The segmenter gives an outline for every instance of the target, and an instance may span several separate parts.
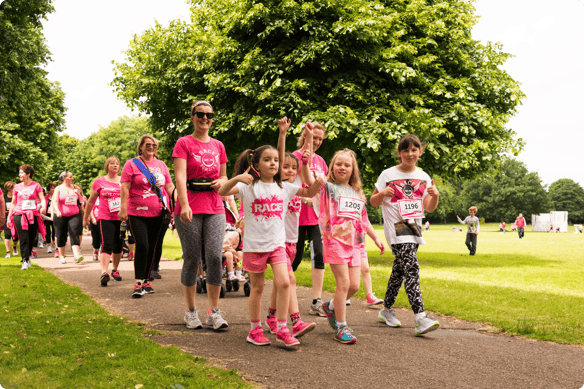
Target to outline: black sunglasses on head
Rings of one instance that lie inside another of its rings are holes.
[[[195,111],[193,116],[195,115],[199,118],[207,117],[207,119],[213,119],[213,113],[211,112],[205,112]]]

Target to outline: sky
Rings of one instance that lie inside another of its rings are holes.
[[[584,0],[478,0],[474,4],[480,19],[473,31],[473,37],[483,42],[502,42],[504,51],[515,55],[503,67],[514,79],[521,83],[521,89],[527,96],[517,114],[507,125],[527,144],[518,159],[525,163],[529,171],[537,172],[546,186],[561,178],[570,178],[584,187],[584,157],[581,151],[584,140],[584,14]],[[66,95],[65,104],[68,109],[66,119],[67,133],[81,140],[123,115],[138,114],[126,108],[109,85],[114,77],[112,61],[122,61],[133,35],[142,33],[157,21],[165,26],[172,19],[189,20],[189,6],[182,0],[131,0],[90,2],[75,0],[54,0],[55,11],[44,23],[44,33],[54,60],[47,67],[49,79],[60,82]]]

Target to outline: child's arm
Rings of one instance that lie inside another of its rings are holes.
[[[248,167],[246,171],[242,174],[235,177],[229,180],[219,188],[218,192],[220,196],[226,196],[239,193],[239,191],[236,185],[239,181],[249,186],[253,182],[253,178],[249,173],[250,167]]]
[[[377,235],[374,229],[370,223],[369,226],[367,230],[367,235],[373,240],[376,245],[380,250],[380,255],[384,254],[385,250],[385,246],[381,240]]]
[[[284,117],[278,121],[279,135],[278,142],[277,146],[279,159],[280,173],[282,172],[282,168],[284,159],[285,151],[285,143],[286,135],[287,131],[291,124],[291,120]]]
[[[434,211],[437,207],[439,199],[439,194],[438,190],[434,184],[434,182],[432,179],[431,184],[431,185],[428,189],[428,194],[424,200],[424,209],[428,212],[430,213]]]
[[[480,226],[480,221],[477,221],[475,233],[477,235],[479,234]]]
[[[300,176],[302,181],[306,184],[310,186],[313,182],[309,167],[311,166],[312,160],[313,127],[308,121],[305,125],[306,134],[306,138],[303,147],[300,151],[302,152],[302,161],[303,165],[300,172]]]
[[[377,188],[376,187],[371,197],[370,198],[370,204],[374,207],[378,207],[382,204],[385,197],[393,197],[395,193],[394,189],[390,186],[389,186],[380,191],[379,192]]]
[[[457,214],[457,219],[460,224],[466,224],[466,218],[463,220],[462,221],[458,215]]]
[[[311,197],[317,196],[316,195],[321,187],[324,183],[324,179],[319,176],[315,178],[317,179],[312,180],[312,181],[309,188],[299,188],[299,189],[296,195],[302,197],[313,198]]]

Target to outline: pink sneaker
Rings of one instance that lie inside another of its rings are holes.
[[[272,334],[276,334],[277,332],[277,320],[276,316],[271,316],[273,317],[268,317],[266,320],[266,322]]]
[[[371,306],[372,305],[378,305],[383,304],[383,300],[376,297],[374,293],[370,293],[372,294],[367,294],[367,304]]]
[[[255,345],[262,346],[270,345],[271,343],[269,339],[265,337],[262,326],[259,326],[254,329],[250,330],[250,331],[247,338],[246,341]]]
[[[283,342],[286,347],[290,347],[299,346],[300,342],[294,337],[292,335],[289,331],[287,327],[283,327],[282,329],[277,332],[276,336],[278,341]]]
[[[310,332],[316,328],[316,324],[313,322],[309,323],[303,322],[300,318],[293,326],[293,332],[292,330],[293,337],[298,338]]]
[[[59,258],[60,257],[59,253],[59,249],[57,249],[59,248],[55,249],[55,253],[54,254],[55,258]]]

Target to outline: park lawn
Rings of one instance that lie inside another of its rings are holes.
[[[44,271],[36,264],[26,271],[20,271],[20,256],[12,259],[3,259],[0,263],[0,386],[7,388],[37,388],[41,387],[60,388],[86,387],[99,388],[142,388],[160,387],[176,389],[197,387],[252,387],[234,370],[222,370],[206,365],[205,360],[183,352],[178,347],[163,347],[149,339],[149,335],[159,332],[147,330],[142,323],[136,323],[109,313],[76,286],[68,285],[50,272]],[[0,258],[4,257],[6,249],[0,248]]]

